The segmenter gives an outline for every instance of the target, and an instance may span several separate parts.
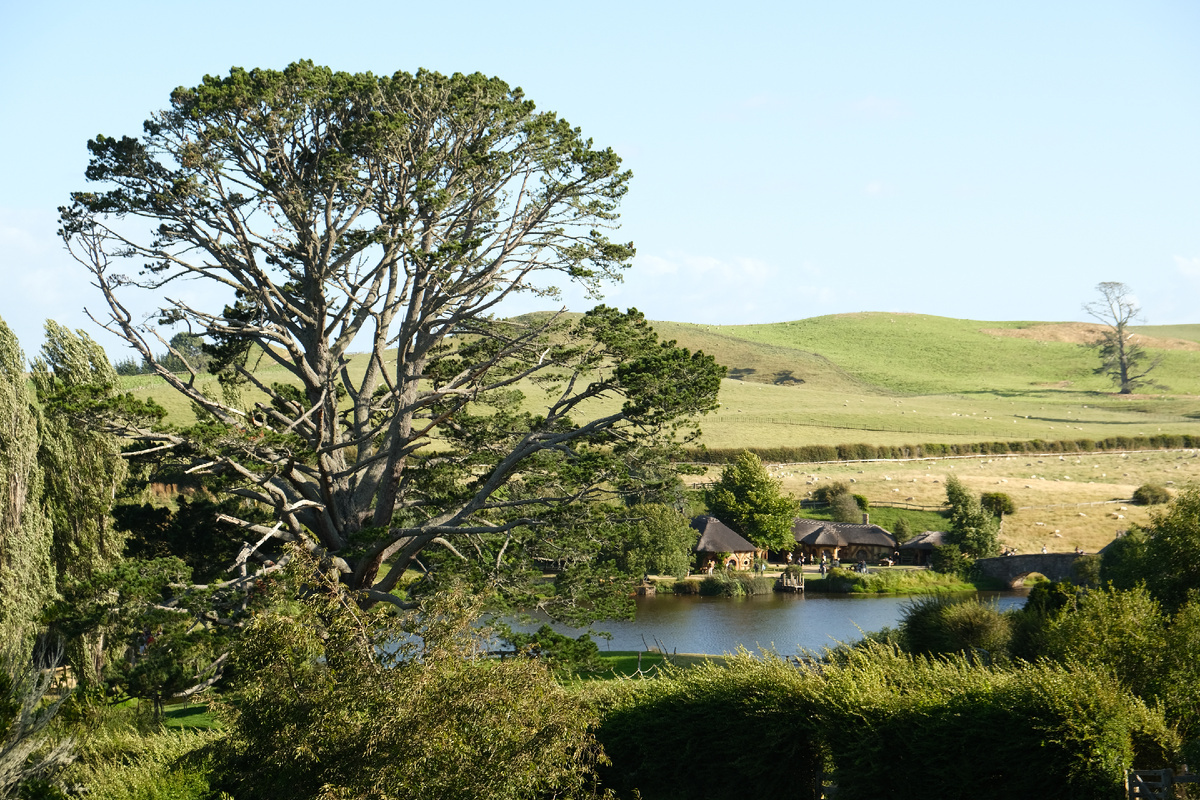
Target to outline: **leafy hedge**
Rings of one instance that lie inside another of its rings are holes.
[[[974,455],[1040,454],[1045,453],[1077,453],[1136,450],[1200,448],[1200,435],[1174,434],[1159,434],[1152,436],[1115,436],[1100,440],[1082,439],[1010,441],[967,443],[933,443],[910,445],[880,445],[862,444],[840,445],[808,445],[792,447],[704,448],[687,449],[685,456],[690,462],[718,464],[730,463],[746,450],[753,453],[766,463],[812,463],[840,461],[881,460]]]
[[[1118,796],[1126,768],[1164,765],[1179,743],[1160,715],[1118,688],[1103,673],[1046,664],[1005,669],[971,665],[960,657],[932,660],[905,655],[886,645],[872,644],[841,652],[832,664],[801,668],[774,657],[757,660],[744,653],[723,666],[708,665],[646,681],[633,681],[607,687],[599,698],[602,722],[596,734],[613,763],[600,771],[603,784],[625,797],[637,790],[648,800],[808,796],[823,772],[831,772],[842,800],[953,798],[1065,798]]]

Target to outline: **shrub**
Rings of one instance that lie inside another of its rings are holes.
[[[533,634],[515,632],[507,624],[498,624],[497,630],[502,640],[524,655],[544,660],[556,673],[571,675],[583,670],[596,669],[599,664],[599,649],[588,633],[574,638],[555,632],[549,625],[543,625]]]
[[[847,493],[843,493],[834,496],[830,505],[830,513],[834,521],[844,523],[860,523],[862,518],[862,511],[854,496]]]
[[[1140,486],[1133,493],[1133,502],[1140,505],[1155,505],[1168,503],[1171,499],[1171,493],[1167,488],[1159,484],[1148,483]]]
[[[438,797],[505,798],[575,797],[587,792],[599,752],[590,730],[597,716],[580,698],[563,691],[546,665],[535,659],[512,658],[499,662],[481,656],[480,634],[473,626],[481,601],[461,590],[427,597],[421,612],[401,617],[396,613],[363,612],[339,584],[322,582],[320,586],[297,585],[277,598],[281,611],[258,615],[243,634],[233,658],[236,673],[249,678],[231,703],[236,711],[213,783],[240,799],[310,797],[368,798],[386,796],[395,800]],[[322,576],[313,562],[297,554],[288,578],[296,582]]]
[[[686,578],[688,579],[676,581],[672,587],[672,592],[677,595],[699,595],[701,592],[701,581],[697,578]]]
[[[821,503],[832,504],[836,498],[849,493],[849,484],[843,481],[833,481],[820,485],[813,493],[813,499]]]
[[[990,604],[982,603],[975,599],[965,600],[940,597],[927,597],[911,602],[906,606],[900,626],[901,640],[906,650],[918,654],[940,654],[963,653],[973,657],[986,651],[985,662],[1006,657],[1013,630],[1011,620]]]
[[[953,544],[949,545],[934,546],[930,556],[930,566],[934,571],[951,575],[964,575],[969,567],[969,563],[959,547]]]
[[[980,499],[981,505],[984,510],[989,512],[994,516],[1001,516],[1015,513],[1017,509],[1015,503],[1007,493],[999,492],[990,492],[982,494]]]
[[[820,771],[832,770],[841,800],[925,800],[930,797],[969,797],[984,800],[1032,797],[1059,799],[1116,796],[1129,766],[1161,766],[1178,742],[1161,717],[1111,683],[1104,672],[1048,665],[1004,669],[975,666],[963,658],[927,659],[903,654],[885,645],[866,642],[862,647],[838,649],[820,669],[798,669],[774,656],[755,659],[743,652],[724,666],[705,665],[688,671],[669,670],[662,679],[611,684],[597,689],[601,720],[597,735],[613,763],[600,769],[604,786],[622,796],[669,799],[816,796]]]

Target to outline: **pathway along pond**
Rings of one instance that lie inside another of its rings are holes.
[[[753,651],[770,648],[782,655],[793,655],[805,651],[820,651],[841,642],[854,642],[866,633],[897,625],[907,604],[918,598],[914,596],[861,596],[776,593],[742,598],[680,596],[637,597],[637,615],[633,622],[607,621],[595,623],[594,630],[611,632],[611,641],[594,636],[601,650],[643,650],[660,646],[672,652],[719,654],[736,651],[739,645]],[[977,593],[979,600],[995,603],[1000,610],[1024,606],[1028,591]],[[586,632],[555,625],[557,631],[573,636]],[[523,630],[536,630],[536,626],[519,626]]]

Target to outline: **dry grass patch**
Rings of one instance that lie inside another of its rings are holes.
[[[1148,523],[1151,509],[1128,502],[1135,488],[1145,483],[1159,483],[1175,488],[1200,481],[1200,452],[1192,451],[1121,454],[1016,456],[985,456],[934,460],[804,465],[776,465],[771,469],[786,491],[803,499],[825,482],[845,481],[872,503],[906,503],[940,506],[945,500],[944,478],[953,473],[974,492],[1003,492],[1010,495],[1020,510],[1004,519],[1001,542],[1024,553],[1039,552],[1043,545],[1051,552],[1069,552],[1078,547],[1094,553],[1131,525]],[[715,480],[720,470],[715,467],[696,481]]]

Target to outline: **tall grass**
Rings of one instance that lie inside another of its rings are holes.
[[[862,574],[842,568],[833,568],[823,580],[810,580],[805,584],[809,591],[824,593],[866,594],[932,594],[975,591],[976,587],[956,577],[926,570],[889,570]]]

